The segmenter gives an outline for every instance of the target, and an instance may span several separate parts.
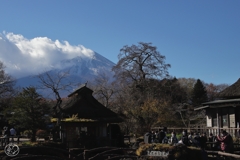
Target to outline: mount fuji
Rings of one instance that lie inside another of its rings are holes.
[[[40,84],[40,80],[37,75],[44,75],[49,72],[49,75],[56,75],[59,73],[67,73],[67,79],[64,83],[72,82],[74,84],[78,84],[76,85],[83,84],[89,82],[93,84],[95,79],[102,75],[109,78],[109,81],[112,81],[114,73],[113,74],[112,68],[115,64],[111,61],[99,54],[95,52],[94,53],[91,57],[86,57],[78,56],[74,58],[70,59],[63,60],[53,65],[46,71],[40,74],[36,75],[32,75],[17,79],[16,84],[16,86],[20,87],[39,86]],[[61,91],[62,96],[67,96],[68,93],[69,95],[69,91]],[[45,91],[41,92],[41,94],[49,94],[49,91],[45,90]],[[72,86],[72,90],[76,89],[77,86]]]
[[[47,73],[51,75],[63,74],[67,74],[67,82],[64,78],[64,83],[67,83],[69,81],[75,84],[82,84],[88,82],[89,85],[98,77],[103,75],[111,81],[113,78],[114,72],[113,74],[112,68],[115,64],[106,58],[90,49],[87,48],[82,45],[72,45],[67,41],[53,40],[47,37],[36,37],[31,39],[27,38],[20,34],[17,34],[5,32],[0,34],[0,61],[4,63],[6,73],[10,75],[16,79],[16,87],[27,87],[32,86],[36,87],[42,85],[38,82],[40,81],[39,76],[43,76]],[[73,90],[74,89],[80,86],[73,86]]]

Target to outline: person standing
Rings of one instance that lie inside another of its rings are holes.
[[[8,127],[6,125],[4,128],[4,137],[9,137],[10,135],[10,131]]]
[[[155,134],[154,130],[152,130],[150,135],[151,137],[151,143],[155,143],[154,142],[156,138],[156,134]]]
[[[234,149],[232,136],[224,130],[223,130],[221,134],[221,136],[217,136],[217,138],[220,143],[220,147],[223,152],[233,153]]]
[[[156,131],[155,132],[155,138],[154,143],[158,143],[159,142],[158,139],[159,134],[158,130]]]
[[[171,136],[169,139],[168,143],[174,145],[178,143],[178,138],[177,140],[176,134],[177,133],[173,132],[172,131]]]
[[[209,142],[213,143],[211,145],[211,149],[213,150],[217,150],[218,146],[218,142],[217,137],[212,134],[214,133],[210,133],[210,134],[208,138],[208,142]]]
[[[206,133],[202,133],[201,137],[200,138],[200,146],[202,150],[205,150],[206,146],[207,138]]]
[[[12,137],[12,141],[14,141],[14,137],[16,134],[16,130],[12,127],[10,130],[10,136]]]
[[[195,132],[193,136],[193,146],[198,147],[200,147],[200,138],[199,134]]]
[[[10,130],[10,136],[15,136],[16,134],[16,130],[12,127]]]
[[[187,132],[185,129],[182,133],[182,135],[181,139],[182,143],[188,146],[189,144],[189,142]]]
[[[158,136],[159,134],[158,139],[159,143],[162,143],[163,139],[166,137],[166,133],[162,130],[161,129],[159,133]]]
[[[193,132],[189,132],[191,133],[188,135],[189,144],[190,146],[193,145]]]
[[[168,140],[169,141],[167,136],[166,135],[162,141],[163,144],[168,144]]]
[[[9,127],[5,126],[4,129],[4,134],[3,132],[4,137],[3,135],[4,140],[3,141],[8,144],[9,143],[9,139],[10,133]]]

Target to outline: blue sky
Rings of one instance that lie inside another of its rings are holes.
[[[22,35],[28,39],[32,39],[36,37],[47,37],[52,40],[67,41],[72,45],[81,45],[95,51],[116,63],[119,50],[125,45],[137,44],[139,42],[150,42],[157,47],[159,52],[166,56],[166,63],[170,63],[172,67],[169,70],[170,75],[177,77],[198,78],[208,83],[220,84],[222,83],[233,84],[240,76],[240,0],[234,0],[229,1],[223,0],[168,0],[89,0],[67,1],[53,0],[31,1],[33,0],[11,1],[0,0],[0,32],[9,32]]]

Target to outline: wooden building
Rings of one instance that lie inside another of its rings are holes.
[[[63,101],[62,106],[62,112],[64,116],[61,120],[61,125],[62,137],[68,145],[68,147],[76,147],[82,145],[79,147],[86,147],[112,145],[116,145],[117,141],[116,139],[116,135],[112,135],[111,124],[114,124],[122,122],[122,119],[115,113],[98,102],[92,95],[93,91],[86,86],[82,86],[69,95],[68,94],[68,98]],[[56,123],[58,119],[53,117],[52,122]]]
[[[233,84],[225,89],[218,94],[218,99],[210,102],[203,103],[203,106],[195,109],[196,110],[204,109],[206,112],[206,123],[207,131],[212,133],[216,135],[217,134],[219,134],[222,129],[226,130],[232,135],[235,137],[239,137],[240,121],[240,79],[238,79],[238,81]]]

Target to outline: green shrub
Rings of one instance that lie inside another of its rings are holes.
[[[25,141],[27,142],[23,142],[18,146],[32,147],[43,146],[57,148],[61,149],[65,149],[66,147],[66,145],[60,142],[44,141],[46,142],[37,142]]]
[[[19,145],[22,146],[30,146],[28,147],[33,146],[37,146],[38,144],[38,142],[24,141],[26,142],[23,142]]]
[[[24,136],[31,137],[32,133],[31,131],[27,130],[26,129],[23,133]]]

